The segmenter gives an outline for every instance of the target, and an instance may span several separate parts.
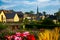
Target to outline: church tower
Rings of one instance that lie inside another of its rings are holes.
[[[37,4],[37,18],[35,19],[39,20],[39,9]]]
[[[39,14],[38,4],[37,7],[37,14]]]

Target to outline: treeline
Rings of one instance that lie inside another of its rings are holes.
[[[33,28],[40,29],[42,28],[47,29],[52,29],[56,27],[60,27],[60,24],[55,23],[57,24],[55,24],[52,20],[47,18],[48,19],[45,19],[41,21],[41,20],[37,22],[35,21],[34,23],[32,20],[30,24],[25,24],[25,27],[29,29],[35,29]]]

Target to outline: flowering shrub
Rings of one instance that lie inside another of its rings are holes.
[[[19,33],[21,32],[16,32],[16,34],[10,36],[10,35],[5,36],[5,39],[8,40],[35,40],[35,39],[34,35],[33,35],[26,31],[27,32]]]

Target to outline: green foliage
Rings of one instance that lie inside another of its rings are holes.
[[[29,12],[25,12],[25,14],[31,14]]]
[[[45,18],[41,24],[44,25],[55,25],[55,24],[52,20],[47,18],[46,20]]]
[[[35,12],[31,11],[28,13],[32,14]]]
[[[60,10],[57,12],[53,14],[56,16],[56,20],[57,18],[59,22],[60,18]]]
[[[15,34],[15,32],[9,31],[5,33],[7,34],[5,35],[10,35]]]
[[[31,11],[29,12],[25,12],[25,14],[33,14],[35,12]]]
[[[28,24],[29,22],[30,21],[26,18],[25,17],[24,24]]]
[[[44,10],[43,13],[44,17],[46,14],[46,12]]]
[[[19,30],[22,29],[23,29],[23,24],[21,24],[18,28]]]
[[[60,16],[60,9],[59,11],[55,13],[55,16]]]
[[[37,21],[31,21],[31,23],[30,24],[26,24],[26,28],[30,29],[28,28],[32,29],[36,29],[34,28],[39,29],[43,28],[48,29],[52,29],[60,25],[56,25],[51,19],[47,18],[44,20],[41,21],[43,22]]]
[[[7,25],[6,25],[2,23],[0,23],[0,30],[2,30],[7,28]]]
[[[56,24],[58,28],[59,26],[60,28],[60,22],[59,22]]]
[[[30,24],[37,24],[37,21],[31,21]]]
[[[4,38],[6,34],[5,32],[4,32],[0,34],[0,38],[1,40],[5,40],[5,38]]]
[[[27,28],[30,29],[28,28],[32,29],[36,28],[37,29],[45,28],[46,29],[54,29],[52,28],[56,27],[56,23],[55,25],[54,22],[50,19],[47,19],[43,20],[40,24],[40,21],[37,22],[33,21],[29,24],[26,24],[26,28]]]
[[[5,40],[5,36],[15,34],[14,32],[10,31],[8,32],[4,32],[0,33],[0,38],[1,40]]]
[[[37,24],[28,24],[27,23],[26,28],[31,29],[35,29],[33,28],[40,29],[42,28],[47,29],[52,29],[56,27],[56,25],[49,25]]]
[[[35,28],[32,26],[34,25],[26,24],[26,26],[25,24],[26,28],[31,29]]]

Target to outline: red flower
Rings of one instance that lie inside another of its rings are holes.
[[[19,35],[22,37],[24,37],[24,34],[22,33]]]
[[[15,40],[13,39],[17,36],[13,35],[11,37],[12,40]]]
[[[35,39],[34,35],[28,35],[27,38],[27,40],[35,40]]]

